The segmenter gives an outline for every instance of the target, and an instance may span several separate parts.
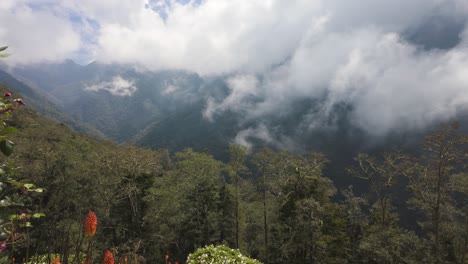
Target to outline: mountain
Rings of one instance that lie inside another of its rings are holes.
[[[102,65],[95,63],[83,66],[67,61],[59,65],[45,64],[12,69],[11,73],[18,78],[25,79],[33,86],[52,95],[59,103],[64,111],[78,121],[84,123],[88,123],[107,136],[119,142],[124,142],[130,140],[137,135],[143,138],[142,131],[148,131],[148,126],[165,119],[172,115],[181,111],[185,111],[195,105],[200,105],[202,98],[198,95],[202,80],[197,75],[180,72],[172,72],[150,73],[138,72],[131,68]],[[175,90],[175,85],[184,87],[180,90]]]
[[[60,101],[55,98],[48,93],[39,89],[32,88],[4,71],[0,71],[0,88],[3,90],[12,90],[6,87],[14,87],[14,91],[12,91],[14,96],[19,95],[23,98],[27,105],[33,108],[41,114],[67,125],[80,132],[86,133],[98,138],[107,138],[104,134],[83,122],[78,122],[64,112],[63,108],[60,107]]]
[[[228,76],[216,77],[201,77],[196,74],[182,71],[170,71],[150,72],[131,67],[100,64],[96,62],[84,66],[76,64],[72,61],[66,61],[60,64],[44,64],[10,68],[7,73],[0,71],[0,80],[7,83],[9,87],[16,87],[39,112],[53,117],[79,130],[103,136],[118,142],[129,142],[152,149],[166,148],[172,152],[191,147],[198,151],[207,150],[223,161],[228,160],[227,145],[234,143],[248,144],[254,149],[268,147],[303,153],[313,149],[324,153],[333,165],[327,169],[327,173],[340,188],[357,183],[355,179],[343,177],[346,173],[345,169],[353,164],[353,157],[360,152],[374,152],[404,149],[411,150],[419,141],[426,131],[416,131],[409,133],[395,133],[379,138],[370,137],[366,132],[352,125],[348,116],[352,110],[352,106],[344,105],[335,106],[330,117],[317,126],[311,127],[303,120],[309,120],[311,115],[320,111],[323,101],[300,98],[295,99],[288,108],[278,108],[276,113],[255,118],[245,118],[242,111],[219,111],[211,120],[203,116],[209,100],[220,102],[230,95]],[[260,100],[254,96],[246,100]]]

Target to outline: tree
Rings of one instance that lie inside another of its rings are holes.
[[[398,153],[387,153],[383,155],[383,160],[379,161],[367,154],[361,153],[354,159],[359,165],[359,169],[351,169],[350,173],[358,177],[368,180],[371,193],[375,196],[375,201],[369,201],[377,211],[376,215],[377,221],[382,227],[385,227],[396,222],[392,217],[391,191],[401,173],[398,169],[399,164],[404,161],[404,156]]]
[[[349,248],[350,253],[348,258],[351,263],[359,263],[360,261],[359,250],[360,244],[362,240],[365,235],[365,231],[369,224],[369,217],[366,212],[368,205],[368,201],[360,197],[356,197],[351,186],[347,189],[341,192],[345,198],[342,204],[342,210],[344,211],[347,222],[347,233],[349,240],[350,245]]]
[[[169,252],[173,255],[179,256],[181,259],[197,248],[219,241],[219,228],[221,224],[222,214],[220,204],[220,191],[222,187],[221,173],[225,166],[220,162],[215,160],[209,155],[205,153],[197,153],[189,149],[174,154],[174,167],[166,175],[156,178],[145,199],[149,207],[145,218],[149,226],[147,230],[152,232],[152,239],[156,245],[156,253],[160,257]]]
[[[322,170],[326,160],[322,154],[312,152],[307,156],[293,155],[282,151],[278,160],[277,167],[280,171],[279,188],[279,222],[281,225],[281,238],[282,244],[281,248],[283,255],[283,262],[294,263],[312,263],[316,262],[320,259],[325,259],[330,256],[328,251],[330,244],[333,240],[328,240],[329,236],[326,232],[330,232],[335,228],[331,228],[324,223],[335,224],[333,215],[336,211],[329,198],[336,193],[331,180],[322,176]],[[341,256],[335,256],[336,259]]]
[[[453,230],[455,226],[459,226],[460,214],[462,209],[453,194],[457,191],[457,187],[452,184],[456,175],[464,168],[464,163],[467,157],[466,147],[468,142],[468,137],[460,133],[458,127],[458,123],[442,124],[439,129],[425,138],[423,144],[423,155],[419,158],[407,158],[406,165],[402,170],[409,180],[408,187],[414,196],[409,202],[414,208],[423,212],[426,217],[426,221],[422,222],[422,227],[427,231],[432,242],[432,251],[436,263],[442,263],[446,261],[460,262],[466,256],[466,248],[462,251],[463,253],[457,255],[453,245],[454,241],[458,241],[460,233]]]
[[[271,184],[272,179],[276,173],[275,166],[277,157],[273,151],[268,149],[263,149],[255,154],[253,158],[253,163],[256,167],[257,171],[261,178],[259,189],[260,189],[262,196],[262,208],[264,239],[264,249],[265,263],[268,264],[269,262],[269,250],[270,252],[268,241],[269,226],[268,223],[268,201],[267,197],[269,193],[270,189],[269,185]]]
[[[239,232],[240,234],[239,211],[240,211],[239,206],[240,201],[239,194],[239,186],[241,178],[240,175],[247,173],[248,170],[244,163],[246,156],[248,152],[248,148],[244,146],[240,145],[231,145],[229,148],[230,156],[230,160],[228,166],[228,171],[234,183],[235,193],[235,218],[236,242],[235,247],[239,249]]]

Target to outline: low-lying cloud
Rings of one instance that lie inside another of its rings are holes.
[[[206,107],[202,115],[209,121],[213,121],[214,117],[216,113],[223,112],[227,110],[232,110],[238,112],[248,112],[248,111],[252,105],[250,105],[250,99],[254,98],[258,96],[257,91],[258,81],[256,77],[252,75],[239,75],[227,79],[226,81],[228,86],[230,90],[230,94],[221,102],[217,102],[213,97],[208,98]]]
[[[300,149],[294,141],[294,140],[286,136],[282,135],[276,135],[270,131],[270,130],[265,124],[261,123],[255,126],[244,129],[238,132],[233,140],[233,143],[242,145],[251,148],[255,145],[254,141],[260,141],[275,147],[276,148],[285,150],[296,151]]]
[[[407,42],[395,33],[386,33],[374,28],[370,28],[340,35],[325,33],[319,37],[317,41],[299,48],[289,62],[261,76],[262,82],[250,88],[231,86],[232,92],[225,100],[216,104],[209,100],[206,108],[212,117],[218,111],[232,110],[237,111],[247,110],[245,118],[256,119],[275,113],[282,105],[293,104],[299,99],[310,98],[323,98],[321,109],[318,113],[309,115],[304,122],[309,123],[311,128],[319,119],[329,117],[337,104],[345,104],[353,106],[349,117],[354,125],[361,128],[376,136],[383,135],[392,130],[405,131],[423,128],[433,122],[447,120],[468,109],[468,46],[465,40],[453,49],[424,51]],[[252,106],[252,100],[232,100],[232,98],[244,98],[252,95],[261,95],[261,99]],[[328,56],[325,52],[327,46],[336,52]]]
[[[90,86],[85,86],[85,90],[92,91],[96,91],[103,90],[107,91],[113,95],[118,96],[131,96],[137,89],[133,81],[124,79],[120,76],[116,76],[110,81],[106,82],[102,82],[98,84],[88,85]]]

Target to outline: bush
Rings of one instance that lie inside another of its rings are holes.
[[[189,255],[187,260],[187,264],[196,264],[209,263],[226,264],[228,263],[233,264],[237,263],[248,264],[262,264],[258,260],[252,259],[245,256],[241,254],[239,250],[233,249],[223,245],[217,246],[210,245],[203,248],[198,249],[193,253]]]

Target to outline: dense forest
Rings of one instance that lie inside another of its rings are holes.
[[[205,245],[226,245],[265,263],[466,263],[468,259],[468,181],[466,167],[468,136],[461,133],[456,123],[443,124],[424,139],[419,150],[412,155],[399,152],[382,153],[378,155],[359,154],[345,176],[366,179],[367,191],[359,194],[353,192],[353,186],[338,190],[324,172],[328,157],[313,151],[303,155],[268,149],[253,151],[239,145],[229,145],[229,162],[218,161],[207,151],[197,152],[188,148],[172,155],[166,150],[148,150],[90,138],[73,131],[66,126],[47,119],[26,107],[6,115],[2,135],[16,144],[14,151],[3,158],[1,179],[2,185],[2,243],[0,247],[2,263],[51,262],[56,258],[63,263],[81,263],[91,249],[93,263],[101,263],[102,253],[109,248],[118,263],[185,263],[188,254]],[[90,240],[83,231],[86,216],[94,211],[98,224],[97,231]],[[0,146],[2,151],[11,149]]]

